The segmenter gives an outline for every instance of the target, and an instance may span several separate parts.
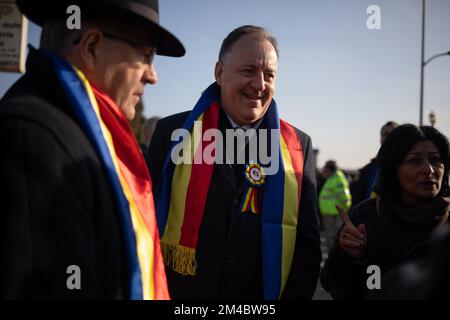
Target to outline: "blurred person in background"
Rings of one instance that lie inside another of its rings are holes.
[[[153,135],[156,125],[160,118],[161,117],[155,116],[145,120],[141,127],[140,136],[140,145],[143,155],[146,155],[148,150],[149,145]]]
[[[377,175],[379,171],[379,167],[376,162],[376,158],[374,158],[365,166],[359,170],[359,178],[355,184],[354,191],[352,194],[352,207],[363,201],[367,199],[375,197],[375,193],[373,192],[373,188]],[[389,121],[383,125],[380,131],[380,145],[382,145],[385,140],[393,129],[394,129],[399,125],[393,121]]]
[[[342,206],[347,211],[351,206],[351,197],[348,180],[345,175],[338,167],[335,161],[330,160],[326,162],[322,171],[322,175],[326,180],[319,194],[319,209],[323,219],[327,245],[328,250],[330,250],[334,240],[334,238],[341,224],[341,222],[336,205]]]

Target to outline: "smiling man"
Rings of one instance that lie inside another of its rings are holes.
[[[22,13],[35,23],[43,27],[39,51],[31,47],[26,66],[27,72],[8,91],[0,102],[0,158],[1,240],[0,297],[8,299],[28,298],[107,299],[169,299],[156,223],[151,180],[138,144],[127,121],[135,117],[135,107],[143,94],[145,85],[157,83],[157,74],[152,62],[155,54],[178,57],[184,54],[184,47],[173,35],[159,25],[158,0],[46,1],[18,0],[18,5]],[[81,30],[66,29],[66,7],[77,4],[82,13]]]
[[[253,124],[264,116],[271,102],[274,95],[278,62],[278,54],[273,44],[267,40],[263,41],[256,38],[251,34],[247,34],[238,39],[234,44],[234,50],[229,51],[222,49],[219,55],[219,60],[216,65],[215,74],[216,80],[221,90],[221,103],[224,110],[236,124],[244,126]]]
[[[154,183],[156,209],[163,253],[171,296],[176,299],[311,299],[316,286],[321,258],[315,185],[313,151],[310,137],[279,118],[274,98],[278,63],[277,41],[267,30],[256,26],[242,26],[232,31],[223,41],[215,68],[215,82],[205,90],[193,110],[161,119],[157,125],[146,157]],[[189,151],[192,159],[207,145],[216,144],[216,162],[178,162],[172,151],[182,143],[185,151]],[[271,150],[272,161],[279,162],[276,172],[269,173],[262,162],[260,153],[261,145]],[[195,138],[172,141],[172,132],[181,128],[188,130],[194,138],[196,133],[204,134],[198,145]],[[236,135],[228,135],[229,130],[239,132],[254,130],[255,134],[249,134],[247,143],[241,138],[242,145],[235,145]],[[219,161],[222,141],[228,146],[232,144],[231,152],[226,148],[227,162]],[[252,153],[250,140],[257,138],[257,152]],[[245,151],[245,164],[235,159],[241,151]],[[207,139],[212,129],[219,134],[213,139]],[[263,132],[270,132],[276,143],[272,142]]]

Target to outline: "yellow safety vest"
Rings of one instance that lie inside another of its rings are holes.
[[[343,172],[338,169],[332,176],[327,179],[320,193],[319,198],[319,208],[322,214],[327,215],[338,215],[338,212],[335,206],[337,204],[339,205],[347,211],[351,206],[351,196],[348,182]]]

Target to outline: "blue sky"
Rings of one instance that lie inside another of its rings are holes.
[[[320,149],[318,163],[321,167],[327,159],[335,159],[341,167],[352,169],[361,167],[376,154],[379,146],[379,129],[387,120],[394,120],[400,123],[418,123],[419,107],[421,24],[421,0],[271,0],[160,0],[160,22],[179,37],[187,49],[187,54],[182,58],[157,57],[155,63],[160,81],[154,86],[147,86],[144,98],[145,116],[165,116],[192,108],[201,93],[214,79],[213,72],[221,42],[232,29],[244,24],[260,25],[270,30],[278,40],[280,52],[276,97],[281,116],[311,136],[315,147]],[[428,113],[433,109],[437,117],[436,127],[450,137],[450,57],[442,57],[431,62],[425,69],[424,121],[428,124]],[[426,44],[425,57],[450,50],[450,0],[427,0]],[[381,10],[381,30],[369,30],[366,25],[367,16],[366,10],[369,5],[378,5]],[[0,73],[0,98],[19,75]],[[39,28],[30,25],[29,42],[36,46],[38,42]]]

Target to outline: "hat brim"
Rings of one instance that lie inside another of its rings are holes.
[[[185,49],[182,43],[170,32],[149,17],[149,14],[144,6],[137,8],[134,6],[124,7],[123,3],[119,2],[117,4],[110,2],[78,0],[65,1],[67,0],[55,2],[48,1],[48,5],[45,5],[45,1],[27,0],[17,0],[17,4],[20,11],[31,21],[37,25],[42,27],[47,21],[54,19],[66,19],[71,15],[66,12],[68,5],[75,4],[82,8],[82,17],[109,18],[115,21],[137,25],[148,29],[152,36],[152,38],[156,38],[157,55],[176,57],[182,57],[185,53]],[[104,9],[107,4],[108,8]]]

